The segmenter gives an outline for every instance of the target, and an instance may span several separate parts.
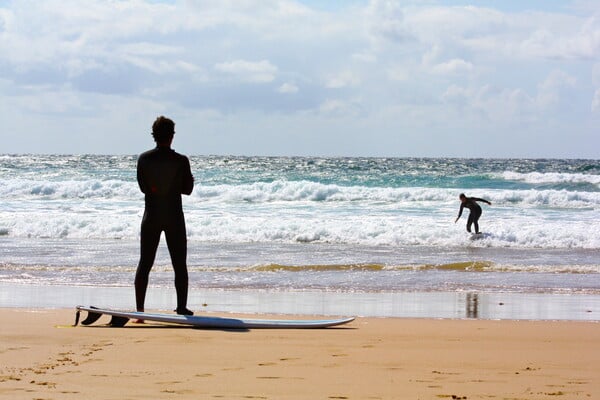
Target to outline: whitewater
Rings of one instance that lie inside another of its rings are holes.
[[[366,293],[370,292],[453,291],[600,294],[600,160],[270,157],[189,156],[196,184],[192,195],[183,197],[188,235],[190,282],[191,289],[307,290]],[[136,155],[0,155],[0,283],[26,285],[64,285],[104,287],[131,287],[139,250],[138,237],[143,208],[143,195],[136,184]],[[482,205],[481,229],[486,235],[475,241],[465,230],[468,210],[456,224],[460,192],[489,200],[493,205]],[[163,239],[150,284],[154,287],[172,288],[172,271]]]

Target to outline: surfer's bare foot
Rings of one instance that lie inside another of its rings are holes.
[[[194,315],[194,313],[190,310],[186,308],[176,308],[178,309],[174,310],[177,314],[182,315]]]
[[[144,324],[144,320],[140,318],[135,320],[134,319],[133,323],[138,324]],[[144,311],[144,309],[138,308],[136,311],[140,313],[143,313]]]

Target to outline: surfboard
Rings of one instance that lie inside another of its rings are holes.
[[[117,327],[122,327],[131,319],[183,325],[200,328],[233,329],[292,329],[325,328],[346,324],[356,319],[353,317],[334,319],[303,319],[299,320],[275,319],[257,319],[233,318],[206,316],[187,316],[183,315],[125,311],[100,308],[89,306],[77,306],[76,320],[74,326],[78,325],[81,311],[88,312],[87,317],[81,321],[81,325],[90,325],[97,321],[102,315],[107,315],[112,317],[109,323],[110,326]]]
[[[487,236],[486,235],[486,234],[482,232],[478,233],[474,233],[472,235],[471,233],[470,240],[475,240],[482,239]]]

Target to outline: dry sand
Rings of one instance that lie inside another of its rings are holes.
[[[241,331],[203,330],[152,324],[137,325],[129,324],[124,328],[112,328],[100,325],[72,328],[75,310],[52,310],[0,309],[0,398],[15,399],[358,399],[600,399],[600,324],[595,322],[511,321],[360,318],[344,327],[315,330],[263,330]]]

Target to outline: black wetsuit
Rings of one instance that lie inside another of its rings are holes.
[[[141,225],[141,238],[140,258],[135,278],[136,298],[136,304],[139,311],[143,310],[149,274],[154,262],[161,233],[164,232],[175,275],[175,286],[177,294],[177,310],[184,310],[187,304],[188,276],[186,260],[187,256],[187,242],[185,222],[182,206],[181,194],[191,195],[194,183],[188,158],[167,147],[158,146],[154,149],[139,155],[137,166],[137,178],[140,189],[145,195],[145,209]]]
[[[486,202],[484,203],[490,204],[489,201],[482,199],[474,197],[466,197],[466,201],[461,203],[457,220],[461,217],[464,208],[469,208],[470,212],[467,223],[466,228],[468,232],[471,232],[471,225],[475,224],[474,225],[475,229],[475,233],[479,233],[479,228],[478,221],[482,213],[482,209],[477,203],[477,201]]]

